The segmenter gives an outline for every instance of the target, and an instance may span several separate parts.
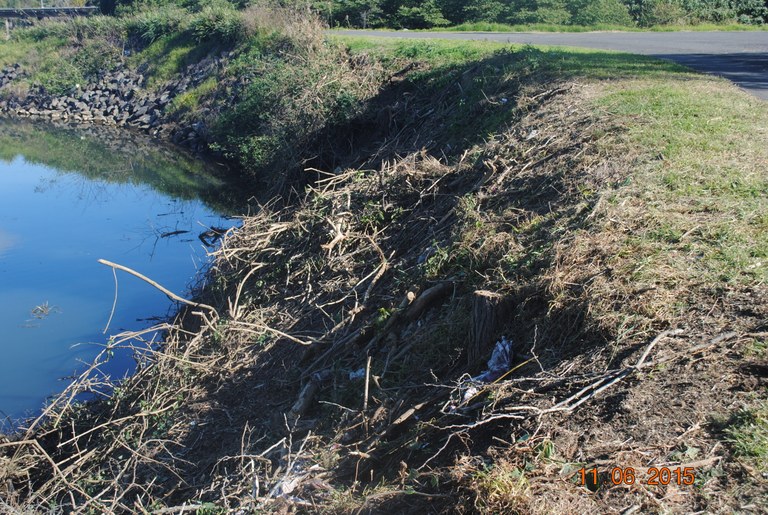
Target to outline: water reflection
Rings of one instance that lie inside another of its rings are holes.
[[[113,271],[96,262],[101,257],[138,271],[178,293],[184,294],[196,272],[207,265],[205,234],[228,228],[237,222],[229,216],[245,210],[242,189],[230,186],[201,162],[141,139],[121,140],[114,133],[84,134],[65,129],[43,130],[37,126],[0,122],[0,328],[0,411],[15,419],[39,409],[45,397],[63,388],[60,378],[73,374],[85,362],[90,361],[108,339],[102,332],[111,314],[115,293]],[[110,328],[110,334],[147,327],[146,319],[167,313],[173,307],[166,296],[128,274],[118,274],[118,300]],[[132,368],[129,355],[115,357],[102,372],[120,377]]]
[[[9,249],[15,244],[16,238],[15,236],[5,231],[0,228],[0,257]]]

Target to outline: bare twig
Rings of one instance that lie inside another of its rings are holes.
[[[114,269],[118,269],[126,272],[146,282],[160,291],[173,300],[195,307],[203,308],[215,312],[216,309],[206,304],[194,302],[179,296],[164,287],[155,281],[125,266],[114,263],[103,259],[99,259],[98,262]]]

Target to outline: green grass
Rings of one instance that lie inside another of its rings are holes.
[[[28,39],[13,39],[9,41],[0,40],[0,67],[19,63],[28,75],[32,75],[33,79],[26,78],[18,81],[26,87],[32,82],[36,82],[56,92],[75,84],[82,78],[82,74],[72,66],[71,61],[65,58],[68,43],[66,39],[55,37],[37,41]]]
[[[686,81],[673,83],[647,79],[616,87],[599,102],[600,107],[628,122],[627,136],[632,144],[655,156],[640,166],[634,177],[635,185],[629,192],[647,203],[648,209],[642,214],[647,228],[637,230],[631,243],[634,251],[651,259],[651,264],[645,268],[645,280],[658,279],[658,270],[673,270],[692,281],[706,281],[712,284],[765,282],[768,278],[768,178],[763,167],[768,160],[768,146],[765,121],[768,117],[768,105],[714,79],[693,76]]]
[[[197,62],[214,49],[216,43],[210,42],[198,43],[185,34],[171,34],[160,38],[137,54],[131,57],[128,64],[135,67],[143,63],[148,64],[147,73],[150,77],[149,85],[152,86],[160,84],[170,79],[181,71],[188,65]]]
[[[216,90],[218,80],[214,77],[210,77],[194,88],[190,89],[174,98],[168,109],[168,114],[194,113],[198,108],[202,98]]]
[[[513,25],[484,22],[475,22],[473,23],[466,23],[451,27],[430,29],[430,31],[485,32],[566,32],[573,33],[603,31],[648,32],[706,31],[761,31],[768,30],[768,26],[750,25],[735,23],[714,24],[708,23],[693,25],[666,25],[644,28],[633,26],[628,26],[601,24],[587,26],[569,25],[541,24]]]
[[[528,65],[561,79],[574,78],[607,79],[653,77],[661,79],[694,77],[699,76],[687,68],[668,61],[627,53],[579,48],[551,46],[534,46],[485,41],[427,40],[409,40],[385,38],[369,38],[333,35],[331,39],[346,44],[353,53],[366,52],[386,61],[398,58],[402,60],[424,61],[433,66],[448,66],[459,65],[488,58],[498,51],[510,51],[510,59],[514,59],[515,53],[522,59],[527,60]]]
[[[508,48],[514,48],[514,45],[503,43],[480,41],[426,40],[402,40],[387,38],[373,38],[354,36],[344,36],[331,33],[328,37],[333,41],[346,45],[352,53],[358,53],[365,52],[377,56],[385,61],[397,58],[428,61],[432,65],[458,64],[484,58],[501,49]]]
[[[748,461],[762,474],[768,473],[768,401],[763,401],[753,408],[742,410],[731,417],[725,430],[726,439],[731,445],[736,455]]]
[[[36,54],[42,51],[41,44],[31,41],[8,41],[0,37],[0,67],[2,67],[29,60],[32,56],[32,54]],[[47,49],[57,49],[65,44],[65,40],[60,40],[56,41],[48,40]]]

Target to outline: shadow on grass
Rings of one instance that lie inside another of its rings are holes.
[[[525,111],[520,105],[521,97],[552,85],[575,80],[609,80],[633,78],[695,78],[686,68],[672,62],[639,55],[578,49],[544,48],[481,42],[451,41],[397,41],[381,41],[395,57],[416,64],[394,73],[361,115],[343,123],[323,129],[315,135],[309,166],[324,169],[349,166],[378,168],[382,161],[423,149],[436,158],[456,159],[469,149],[503,131]],[[352,42],[358,52],[377,52],[366,42]]]

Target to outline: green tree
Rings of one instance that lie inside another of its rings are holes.
[[[405,28],[420,29],[450,25],[450,23],[443,15],[435,0],[428,0],[424,2],[407,2],[412,5],[402,5],[397,8],[396,20],[398,25]]]
[[[470,0],[469,2],[465,0],[437,0],[437,5],[440,9],[444,17],[452,24],[460,24],[467,21],[465,13],[465,6],[475,4],[484,0]]]
[[[512,23],[529,24],[541,23],[546,24],[567,25],[571,23],[571,14],[568,9],[566,0],[523,0],[519,2],[513,2],[511,7],[508,21]]]
[[[768,0],[734,0],[733,5],[738,23],[751,24],[768,24]]]
[[[370,26],[377,26],[382,24],[382,16],[383,12],[379,0],[337,0],[334,4],[332,12],[332,18],[334,23],[338,25],[351,25],[366,28]]]
[[[578,0],[570,4],[571,10],[571,20],[574,25],[586,25],[605,24],[625,26],[630,26],[634,24],[633,20],[626,5],[619,0],[594,0],[578,1]]]
[[[475,0],[467,4],[462,11],[463,21],[499,22],[504,18],[504,14],[508,9],[508,5],[498,0]]]
[[[645,27],[678,23],[684,22],[686,17],[686,13],[681,3],[676,0],[629,0],[628,7],[631,15],[638,25]]]

